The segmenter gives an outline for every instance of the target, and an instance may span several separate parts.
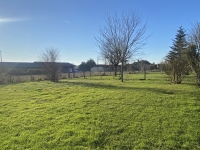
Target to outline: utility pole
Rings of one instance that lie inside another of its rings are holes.
[[[91,76],[91,57],[90,60],[90,64],[89,62],[90,66],[90,78]]]
[[[98,56],[97,59],[97,73],[99,71],[98,66]]]
[[[1,63],[2,61],[2,53],[0,49],[0,57],[1,55],[0,59],[1,57]]]
[[[101,68],[99,71],[99,65],[98,67],[99,61],[100,59],[101,61],[101,56],[98,56],[97,59],[97,72],[101,71]]]
[[[0,60],[1,58],[0,62],[1,60],[0,64],[0,68],[4,67],[3,66],[2,63],[2,53],[0,49]]]
[[[97,72],[101,71],[102,70],[98,68],[101,66],[98,66],[99,62],[99,60],[102,60],[102,58],[103,57],[99,56],[97,58]]]

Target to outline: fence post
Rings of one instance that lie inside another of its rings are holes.
[[[68,78],[70,78],[70,72],[68,72]]]
[[[73,73],[73,78],[75,78],[75,69],[74,68],[72,69]]]
[[[33,79],[32,74],[32,70],[30,70],[31,76],[31,80],[30,78],[31,82]]]

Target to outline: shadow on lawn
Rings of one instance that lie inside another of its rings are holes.
[[[147,87],[130,87],[118,85],[112,85],[101,83],[97,83],[81,82],[76,82],[78,81],[74,82],[73,81],[67,82],[67,81],[65,82],[59,82],[61,83],[65,83],[73,85],[77,85],[82,86],[93,88],[108,89],[121,90],[125,90],[136,91],[134,90],[141,91],[149,91],[159,94],[168,94],[167,92],[169,91],[166,89],[155,88]],[[172,94],[176,93],[176,91],[172,91],[174,92]]]

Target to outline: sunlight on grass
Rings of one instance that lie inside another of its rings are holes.
[[[85,79],[82,78],[63,80],[58,83],[53,83],[46,81],[15,84],[0,86],[1,99],[0,102],[0,129],[1,133],[0,140],[0,149],[200,149],[200,98],[200,89],[194,85],[189,77],[180,85],[169,84],[165,75],[158,74],[148,74],[146,81],[138,79],[144,77],[140,74],[125,75],[125,82],[121,83],[118,79],[111,76],[103,76],[102,79],[98,76]]]

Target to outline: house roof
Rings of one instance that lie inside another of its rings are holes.
[[[112,65],[109,65],[105,64],[107,65],[103,64],[98,64],[93,67],[112,67]]]
[[[149,61],[145,60],[140,60],[142,61],[134,62],[133,65],[141,65],[139,64],[144,63],[146,65],[150,65],[151,63]]]
[[[0,62],[4,67],[11,68],[43,68],[43,63],[45,62],[32,62],[34,63],[28,62]],[[63,63],[57,62],[57,65],[58,63],[60,67],[73,67],[76,66],[70,63]]]

